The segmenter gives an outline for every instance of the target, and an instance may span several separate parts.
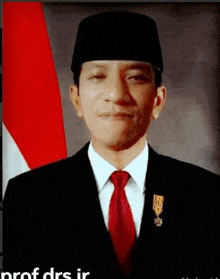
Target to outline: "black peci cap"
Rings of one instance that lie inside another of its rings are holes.
[[[72,61],[71,69],[74,73],[78,71],[80,66],[86,61],[101,60],[120,60],[141,61],[150,63],[162,72],[163,70],[163,66],[161,50],[155,21],[147,16],[130,12],[108,12],[90,16],[81,21],[79,25]]]

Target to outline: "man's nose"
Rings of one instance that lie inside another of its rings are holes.
[[[132,99],[131,95],[130,94],[128,86],[125,80],[119,76],[116,76],[110,80],[106,96],[106,101],[110,101],[116,104],[121,105],[129,105]]]

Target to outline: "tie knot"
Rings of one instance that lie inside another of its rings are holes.
[[[124,171],[115,171],[115,173],[114,171],[110,177],[111,180],[115,187],[116,188],[123,189],[128,181],[130,177],[130,174],[128,172]]]

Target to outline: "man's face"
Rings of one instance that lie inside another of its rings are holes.
[[[79,89],[75,86],[70,87],[70,93],[75,106],[77,110],[78,115],[84,119],[89,130],[94,144],[98,144],[104,147],[114,150],[121,150],[129,148],[145,135],[150,122],[152,118],[157,118],[159,114],[158,108],[162,101],[158,99],[157,90],[154,84],[154,73],[150,65],[144,62],[126,61],[92,61],[90,62],[85,62],[82,66],[79,83]]]

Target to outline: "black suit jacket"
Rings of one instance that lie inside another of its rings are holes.
[[[35,267],[39,267],[41,272],[39,278],[53,266],[56,272],[71,272],[71,278],[77,278],[77,268],[90,273],[86,278],[105,279],[124,278],[118,267],[107,229],[106,229],[99,201],[96,183],[87,153],[88,144],[73,157],[66,159],[21,175],[9,181],[4,201],[4,236],[3,240],[4,262],[4,271],[27,271],[32,272]],[[166,279],[199,278],[217,278],[220,274],[220,239],[219,235],[220,181],[218,176],[198,167],[159,155],[150,148],[149,153],[149,160],[146,181],[145,203],[140,233],[134,254],[133,270],[130,278]],[[156,227],[154,223],[155,214],[152,207],[153,198],[154,194],[165,196],[163,213],[161,215],[164,224],[160,227]]]

